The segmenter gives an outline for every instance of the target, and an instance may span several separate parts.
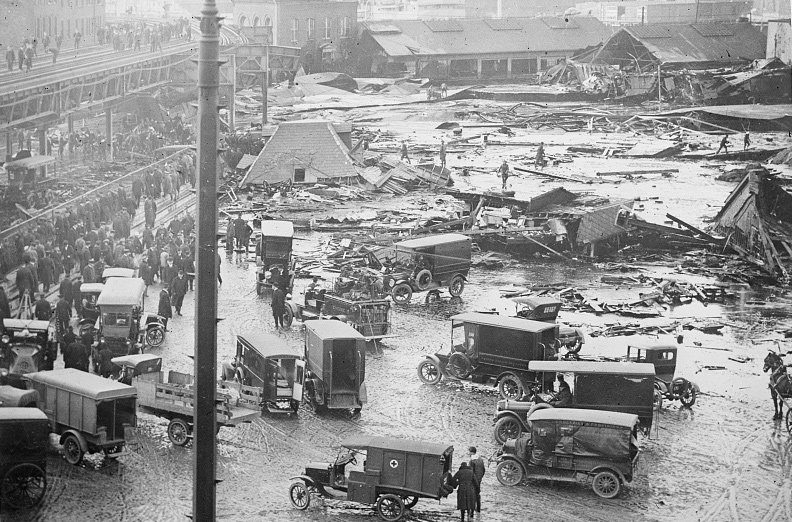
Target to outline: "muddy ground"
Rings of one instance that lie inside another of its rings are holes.
[[[650,438],[643,440],[638,476],[619,499],[601,500],[584,486],[533,482],[511,489],[498,484],[491,465],[484,479],[482,521],[537,520],[792,520],[792,441],[780,423],[772,421],[772,406],[762,363],[768,345],[750,342],[789,325],[790,296],[777,289],[738,290],[738,299],[724,305],[691,305],[666,311],[669,317],[712,318],[729,322],[720,336],[686,332],[677,373],[696,381],[702,392],[693,410],[681,409],[678,403],[665,403]],[[338,501],[315,502],[305,513],[293,510],[286,495],[290,477],[300,473],[307,462],[333,459],[342,438],[354,434],[394,435],[454,444],[458,462],[471,444],[486,458],[497,450],[491,433],[496,396],[492,387],[445,381],[436,387],[420,384],[415,368],[424,353],[450,349],[450,315],[463,311],[509,307],[497,290],[502,287],[560,282],[606,295],[622,296],[647,289],[600,287],[602,270],[587,262],[552,263],[540,260],[513,262],[498,270],[474,269],[461,302],[424,305],[416,298],[411,306],[394,308],[392,320],[396,336],[368,353],[366,378],[369,400],[358,420],[341,415],[317,416],[306,407],[295,417],[264,415],[251,424],[220,430],[218,448],[218,519],[231,521],[270,520],[365,521],[376,517],[372,508]],[[2,520],[126,521],[185,520],[191,511],[192,447],[174,448],[167,439],[165,419],[140,413],[137,449],[117,462],[94,460],[76,468],[63,461],[54,440],[48,464],[49,488],[43,504],[33,512],[0,512]],[[664,209],[697,223],[714,214],[733,185],[712,180],[717,171],[695,163],[659,162],[681,166],[679,176],[599,185],[563,185],[570,189],[617,197],[658,196]],[[234,256],[223,260],[219,301],[218,350],[220,361],[231,360],[235,334],[253,329],[274,332],[268,299],[255,296],[254,265]],[[163,356],[164,368],[192,373],[194,293],[187,293],[185,316],[173,318],[165,344],[154,352]],[[421,140],[442,137],[434,128],[444,115],[400,108],[389,112],[389,129]],[[533,151],[492,147],[449,157],[449,166],[469,165],[475,160],[494,171],[501,156],[533,155]],[[408,519],[447,522],[457,518],[454,495],[442,502],[420,501]],[[657,161],[583,158],[557,168],[583,172],[606,162],[608,170],[622,170],[629,164],[649,169]],[[585,354],[624,354],[628,338],[588,339]],[[553,133],[531,136],[549,143],[548,154],[555,154],[569,140],[587,143],[602,137]],[[522,175],[510,181],[519,196],[531,195],[559,185]],[[587,326],[638,320],[571,312],[561,314],[564,321]],[[457,185],[487,188],[501,184],[495,174],[478,174],[465,181],[457,177]],[[303,341],[303,328],[299,323],[280,335],[299,346]],[[397,208],[415,197],[432,200],[429,193],[399,200],[385,197],[381,204]],[[646,273],[679,275],[673,266],[646,266]],[[306,251],[328,236],[315,234],[296,244]],[[737,355],[750,359],[743,363],[728,359]],[[147,309],[156,309],[156,299],[149,299]],[[160,288],[155,285],[148,294],[156,296]]]

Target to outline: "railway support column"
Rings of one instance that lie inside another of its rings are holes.
[[[10,130],[6,132],[6,146],[5,144],[6,151],[5,162],[11,161],[11,157],[13,153],[13,140],[12,133]]]
[[[48,154],[47,148],[47,144],[46,139],[47,141],[46,133],[47,129],[40,126],[37,130],[39,146],[39,154],[44,155]]]
[[[109,147],[109,161],[114,161],[112,141],[113,137],[112,128],[113,121],[112,114],[112,108],[108,106],[105,111],[105,133],[107,146]]]

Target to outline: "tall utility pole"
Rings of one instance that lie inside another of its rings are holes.
[[[201,13],[198,67],[198,161],[199,165],[197,198],[198,228],[197,244],[195,326],[195,385],[194,422],[193,483],[193,520],[197,522],[210,522],[215,520],[216,498],[216,421],[215,414],[217,339],[217,269],[216,262],[218,118],[220,60],[219,55],[219,28],[218,11],[214,0],[204,0]]]

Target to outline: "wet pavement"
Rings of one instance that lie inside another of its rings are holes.
[[[637,477],[619,498],[602,501],[587,486],[532,482],[515,488],[502,487],[494,477],[494,465],[489,466],[483,482],[483,510],[480,521],[523,520],[529,515],[548,520],[781,520],[789,518],[792,483],[792,441],[779,422],[773,422],[766,375],[760,371],[766,347],[749,343],[744,337],[750,322],[740,322],[738,328],[725,328],[722,337],[687,331],[678,372],[696,381],[703,393],[691,411],[667,401],[649,439],[644,440]],[[358,420],[334,413],[319,417],[304,405],[297,416],[263,415],[252,423],[220,430],[218,448],[218,520],[308,520],[337,521],[373,520],[374,509],[341,501],[315,501],[305,513],[292,509],[286,493],[291,477],[300,473],[307,462],[332,460],[343,437],[361,433],[447,442],[455,446],[457,464],[471,444],[486,458],[498,449],[492,438],[492,417],[497,399],[493,387],[443,380],[438,386],[421,385],[415,371],[423,353],[449,350],[450,316],[461,311],[506,307],[508,303],[498,298],[498,287],[563,281],[591,285],[602,273],[590,265],[533,263],[495,271],[474,269],[461,301],[424,306],[416,298],[410,306],[395,308],[392,320],[396,335],[368,352],[366,378],[369,400]],[[86,464],[75,468],[64,461],[54,440],[48,464],[49,487],[43,504],[33,512],[1,512],[2,520],[126,521],[185,520],[191,511],[192,447],[172,447],[166,436],[167,420],[142,413],[138,414],[137,449],[113,463],[92,455]],[[253,264],[236,258],[236,254],[222,261],[223,284],[219,292],[218,354],[221,362],[232,358],[235,334],[253,330],[276,333],[299,345],[304,337],[300,322],[285,332],[275,332],[267,298],[255,295]],[[165,344],[152,352],[163,355],[163,369],[192,373],[194,293],[188,293],[184,306],[185,316],[172,318]],[[454,496],[441,502],[421,500],[407,520],[442,521],[457,519]],[[746,318],[739,306],[698,308],[693,305],[673,310],[675,316],[706,314],[736,321]],[[584,345],[584,353],[623,354],[628,338],[594,339]],[[564,313],[562,318],[575,324],[607,320],[588,314]],[[754,358],[743,364],[728,360],[731,354]],[[723,370],[703,370],[702,365],[723,366]],[[147,309],[156,309],[155,299],[148,300]],[[155,296],[160,288],[155,285],[148,294]]]

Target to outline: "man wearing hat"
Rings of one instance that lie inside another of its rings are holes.
[[[170,282],[169,289],[173,298],[172,302],[178,316],[181,316],[181,309],[188,286],[188,282],[183,269],[179,269],[176,277]]]

